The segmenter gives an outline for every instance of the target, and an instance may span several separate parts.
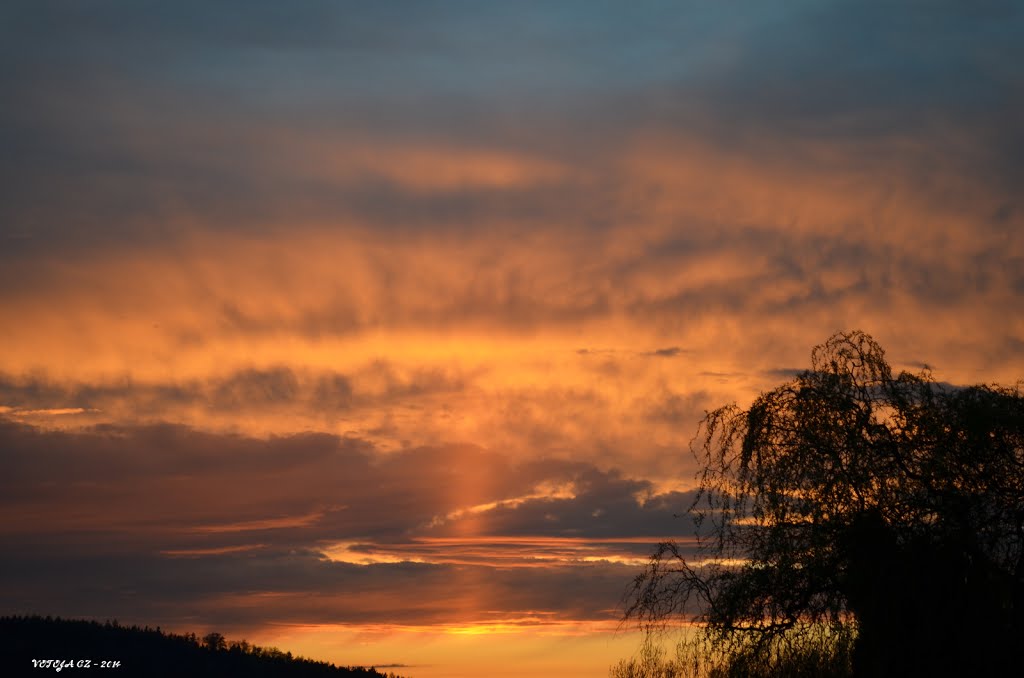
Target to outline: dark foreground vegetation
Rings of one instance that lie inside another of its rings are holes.
[[[699,555],[688,559],[674,543],[661,544],[646,571],[636,578],[625,616],[655,635],[673,621],[696,621],[701,631],[670,660],[652,649],[612,671],[615,676],[698,676],[740,678],[759,676],[885,676],[1005,675],[1006,667],[1021,667],[1024,632],[1024,388],[993,385],[955,386],[935,381],[929,371],[893,373],[879,344],[861,331],[837,334],[813,351],[811,369],[760,397],[747,410],[731,405],[708,413],[691,447],[701,463],[699,495],[690,510],[699,528]]]
[[[822,625],[777,637],[763,644],[740,638],[726,646],[717,642],[713,634],[701,631],[687,635],[676,644],[673,655],[665,648],[667,636],[660,634],[649,636],[637,656],[619,662],[610,672],[611,678],[849,678],[853,676],[852,655],[857,636],[854,623],[834,627]]]
[[[260,647],[244,641],[228,641],[220,633],[210,633],[202,637],[190,633],[182,635],[164,632],[158,628],[119,625],[116,621],[107,623],[36,616],[10,616],[0,618],[0,673],[6,676],[61,674],[75,676],[90,676],[215,677],[243,676],[312,678],[319,677],[399,678],[393,674],[383,674],[371,668],[343,667],[295,656],[275,648]]]

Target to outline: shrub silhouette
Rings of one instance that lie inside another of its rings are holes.
[[[848,678],[851,673],[851,653],[856,631],[850,624],[835,629],[820,625],[777,637],[766,645],[734,644],[725,651],[714,643],[712,637],[706,634],[698,634],[685,637],[678,643],[674,657],[668,657],[664,648],[656,642],[646,642],[638,656],[618,663],[609,673],[613,678]]]
[[[979,675],[998,672],[1017,658],[1024,618],[1024,403],[1020,385],[955,387],[935,381],[929,371],[893,374],[880,346],[868,335],[857,331],[837,334],[812,351],[812,367],[789,382],[759,396],[748,410],[730,404],[707,414],[691,447],[702,463],[698,498],[690,509],[699,527],[700,559],[689,563],[673,543],[662,544],[632,588],[625,616],[651,631],[681,616],[702,622],[705,641],[736,667],[751,658],[765,660],[782,645],[813,633],[856,631],[851,660],[855,676]]]

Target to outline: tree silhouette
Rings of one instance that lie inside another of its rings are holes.
[[[782,639],[853,625],[857,634],[851,659],[856,676],[983,675],[1014,664],[1024,628],[1024,397],[1020,388],[991,385],[956,387],[936,382],[929,371],[893,374],[881,348],[870,336],[858,331],[837,334],[813,350],[811,369],[756,399],[748,410],[730,404],[707,414],[691,447],[702,463],[698,498],[690,509],[698,525],[699,558],[688,562],[674,543],[662,544],[633,586],[626,615],[650,630],[679,617],[697,617],[713,646],[724,652],[767,653]]]
[[[203,646],[210,650],[219,651],[227,648],[227,642],[225,637],[221,634],[217,632],[211,632],[202,637],[202,642]]]

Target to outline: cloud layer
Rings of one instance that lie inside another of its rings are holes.
[[[684,493],[657,492],[651,483],[599,471],[588,462],[517,461],[476,447],[417,448],[381,455],[366,441],[323,434],[302,434],[264,439],[202,432],[180,426],[98,427],[68,434],[6,421],[0,428],[5,474],[3,483],[4,600],[21,612],[41,605],[57,614],[153,619],[172,627],[182,625],[200,609],[210,622],[248,630],[266,623],[402,624],[415,625],[502,622],[540,615],[556,620],[612,621],[626,581],[658,540],[692,534],[692,524],[674,517],[690,500]]]
[[[947,383],[1014,382],[1024,373],[1024,80],[1023,10],[1014,2],[902,4],[861,1],[765,3],[443,2],[225,4],[39,0],[6,3],[0,14],[0,335],[0,434],[4,609],[255,631],[324,624],[454,629],[609,623],[619,595],[654,541],[691,534],[684,518],[696,469],[687,446],[705,409],[752,398],[807,365],[810,348],[838,330],[862,328],[881,342],[896,368],[927,364]]]

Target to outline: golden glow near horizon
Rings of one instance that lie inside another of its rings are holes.
[[[484,666],[490,675],[512,678],[530,674],[566,676],[580,678],[606,675],[608,666],[635,653],[640,641],[639,633],[623,631],[616,622],[567,622],[547,621],[540,615],[506,623],[482,623],[470,625],[439,625],[430,627],[376,626],[300,626],[271,628],[250,639],[260,644],[294,648],[298,654],[332,657],[414,678],[474,678]]]

